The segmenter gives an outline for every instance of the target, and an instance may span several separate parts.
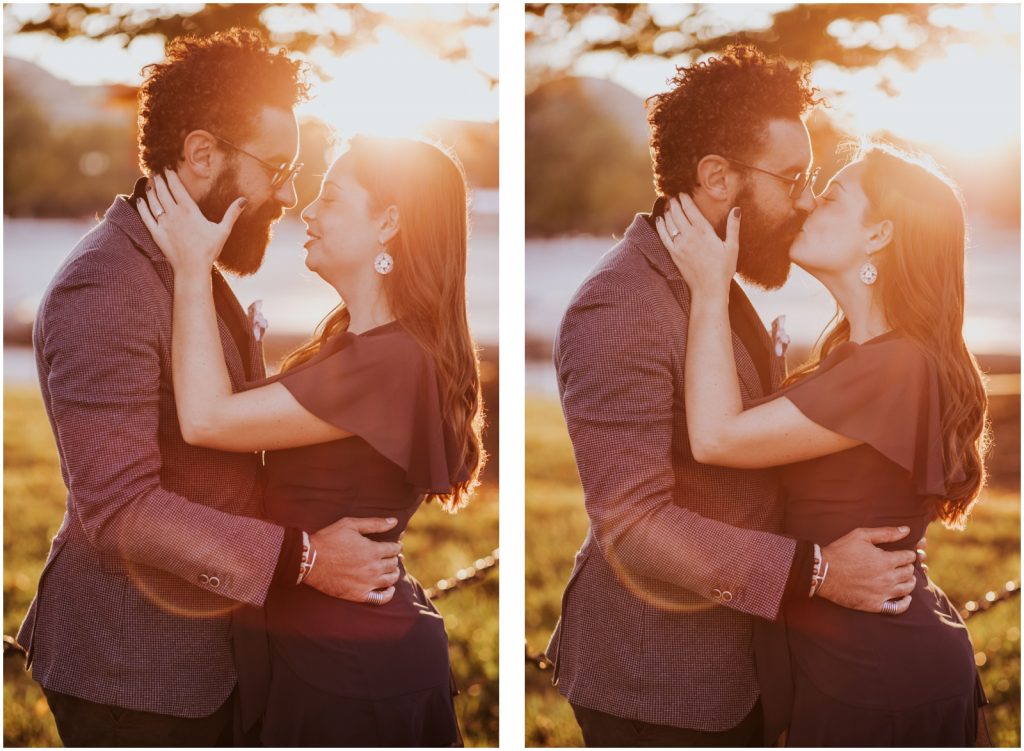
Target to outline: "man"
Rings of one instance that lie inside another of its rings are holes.
[[[728,469],[697,464],[689,451],[683,391],[689,293],[652,225],[668,197],[687,192],[720,233],[733,206],[743,211],[738,273],[766,289],[781,286],[789,272],[788,248],[813,206],[810,139],[802,118],[817,101],[803,68],[793,69],[748,47],[734,47],[719,58],[678,70],[672,89],[654,98],[650,109],[651,147],[658,198],[653,215],[640,215],[579,288],[561,324],[554,355],[562,402],[592,524],[564,594],[561,618],[548,648],[560,692],[570,700],[588,746],[738,746],[772,744],[784,727],[786,707],[761,699],[758,678],[785,676],[786,661],[758,641],[780,636],[765,629],[754,630],[754,617],[774,622],[785,598],[809,596],[816,553],[814,541],[796,541],[780,535],[782,512],[774,471]],[[816,594],[844,606],[878,613],[882,602],[907,594],[913,552],[884,552],[875,546],[907,535],[905,527],[855,531],[819,550],[830,571]],[[729,310],[745,404],[778,386],[784,365],[741,287],[733,284]]]
[[[43,687],[65,746],[207,746],[230,743],[237,696],[230,638],[260,638],[252,624],[271,586],[312,586],[330,595],[363,602],[374,589],[390,600],[398,573],[399,544],[373,542],[362,535],[391,529],[395,519],[344,519],[322,530],[285,529],[261,520],[260,455],[225,453],[186,445],[178,429],[172,383],[170,344],[173,274],[130,200],[119,195],[102,220],[71,253],[46,292],[36,320],[34,342],[43,397],[56,440],[68,496],[65,518],[54,540],[34,600],[18,635],[35,678]],[[292,108],[308,94],[301,64],[269,49],[256,33],[234,30],[204,39],[177,39],[168,46],[167,61],[149,66],[140,94],[139,134],[140,162],[148,175],[173,167],[208,218],[218,222],[237,196],[249,202],[219,258],[220,270],[250,274],[260,267],[273,223],[297,201],[292,184],[299,134]],[[245,315],[218,269],[214,273],[222,345],[235,390],[264,376],[262,353]],[[261,696],[242,696],[241,721],[248,728],[259,711]],[[141,179],[132,198],[145,195],[146,178]],[[264,665],[244,665],[238,669],[261,671]]]

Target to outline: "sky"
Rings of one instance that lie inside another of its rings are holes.
[[[418,136],[426,123],[439,118],[491,122],[498,119],[498,90],[487,78],[498,78],[498,41],[497,14],[489,12],[486,5],[378,5],[374,9],[398,17],[458,18],[466,11],[489,17],[491,23],[465,32],[470,60],[445,62],[388,27],[379,31],[377,41],[340,57],[325,48],[315,49],[310,56],[333,80],[315,85],[315,99],[296,108],[297,116],[318,116],[342,134],[360,132],[386,136]],[[110,83],[137,85],[141,82],[140,68],[163,57],[164,39],[157,36],[138,37],[126,48],[114,37],[99,42],[78,37],[64,42],[48,34],[12,34],[13,21],[45,16],[45,5],[5,5],[4,54],[32,61],[59,77],[79,85]],[[263,17],[274,31],[287,31],[302,22],[301,12],[290,8],[274,8]],[[320,14],[344,28],[344,12],[322,7]]]
[[[863,136],[885,130],[920,145],[950,148],[965,156],[990,156],[1018,143],[1020,131],[1020,5],[1010,4],[935,9],[929,17],[932,24],[982,32],[988,41],[983,45],[948,45],[940,57],[926,60],[915,72],[890,59],[871,69],[850,72],[827,62],[812,67],[813,83],[826,91],[833,108],[828,113],[841,126]],[[663,90],[675,63],[688,64],[688,59],[674,61],[652,56],[629,59],[613,51],[573,57],[581,39],[602,39],[614,33],[614,21],[593,16],[574,31],[527,54],[542,54],[556,65],[569,64],[572,74],[611,79],[644,98]],[[791,4],[707,6],[722,34],[732,30],[765,28],[770,25],[770,13]],[[858,27],[839,21],[829,31],[849,46],[875,42],[878,37],[887,36],[900,46],[914,47],[913,34],[892,15],[883,27]],[[654,14],[660,25],[678,23],[687,7],[678,5],[654,6]],[[874,85],[882,74],[886,76],[899,96],[889,97]],[[1017,32],[1009,43],[1005,38],[1007,32]]]

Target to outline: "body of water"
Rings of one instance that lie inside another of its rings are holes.
[[[231,278],[230,283],[243,307],[257,299],[263,300],[263,312],[270,325],[269,334],[305,335],[311,333],[319,322],[339,302],[335,290],[304,266],[305,225],[296,217],[289,216],[277,225],[263,267],[253,276],[239,279]],[[3,219],[4,283],[4,333],[23,333],[30,327],[42,295],[60,265],[81,237],[95,225],[94,220]],[[498,239],[497,190],[478,190],[474,192],[467,282],[470,327],[481,346],[496,346],[498,341]],[[4,376],[7,381],[35,380],[35,366],[29,347],[5,347]]]
[[[965,336],[972,351],[980,355],[1020,355],[1020,261],[1021,237],[1019,229],[997,226],[980,216],[970,221],[971,243],[967,258]],[[609,237],[576,236],[550,239],[531,239],[526,242],[526,300],[525,323],[527,338],[537,344],[549,344],[556,334],[562,315],[577,288],[597,262],[619,239]],[[786,314],[786,328],[796,345],[811,346],[835,313],[834,301],[823,285],[795,266],[789,280],[781,290],[769,292],[743,285],[765,324],[779,315]],[[526,380],[528,390],[551,393],[555,390],[554,373],[549,361],[542,355],[527,363]],[[543,354],[545,346],[533,348]]]

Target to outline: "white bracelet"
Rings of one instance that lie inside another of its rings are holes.
[[[822,575],[822,555],[820,546],[816,543],[813,544],[813,563],[811,585],[808,597],[814,597],[821,583],[825,579]]]
[[[296,585],[301,584],[311,571],[316,558],[316,551],[312,549],[311,543],[309,535],[306,531],[302,531],[302,556],[300,562],[300,570],[296,581]]]

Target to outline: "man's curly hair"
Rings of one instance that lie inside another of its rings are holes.
[[[309,85],[305,80],[306,64],[289,58],[285,49],[271,50],[260,34],[252,30],[233,28],[204,38],[180,37],[167,44],[165,61],[146,66],[143,70],[145,78],[139,92],[138,134],[140,167],[148,175],[176,166],[182,157],[185,137],[195,129],[203,129],[236,143],[250,135],[261,110],[266,106],[288,109],[309,98]]]
[[[767,56],[751,45],[732,45],[720,56],[686,67],[678,67],[669,91],[650,97],[647,101],[655,187],[660,195],[671,196],[695,189],[699,161],[710,153],[747,161],[755,158],[763,146],[767,121],[778,118],[799,119],[822,99],[817,98],[818,89],[810,86],[808,65],[802,64],[791,67],[785,59]]]

